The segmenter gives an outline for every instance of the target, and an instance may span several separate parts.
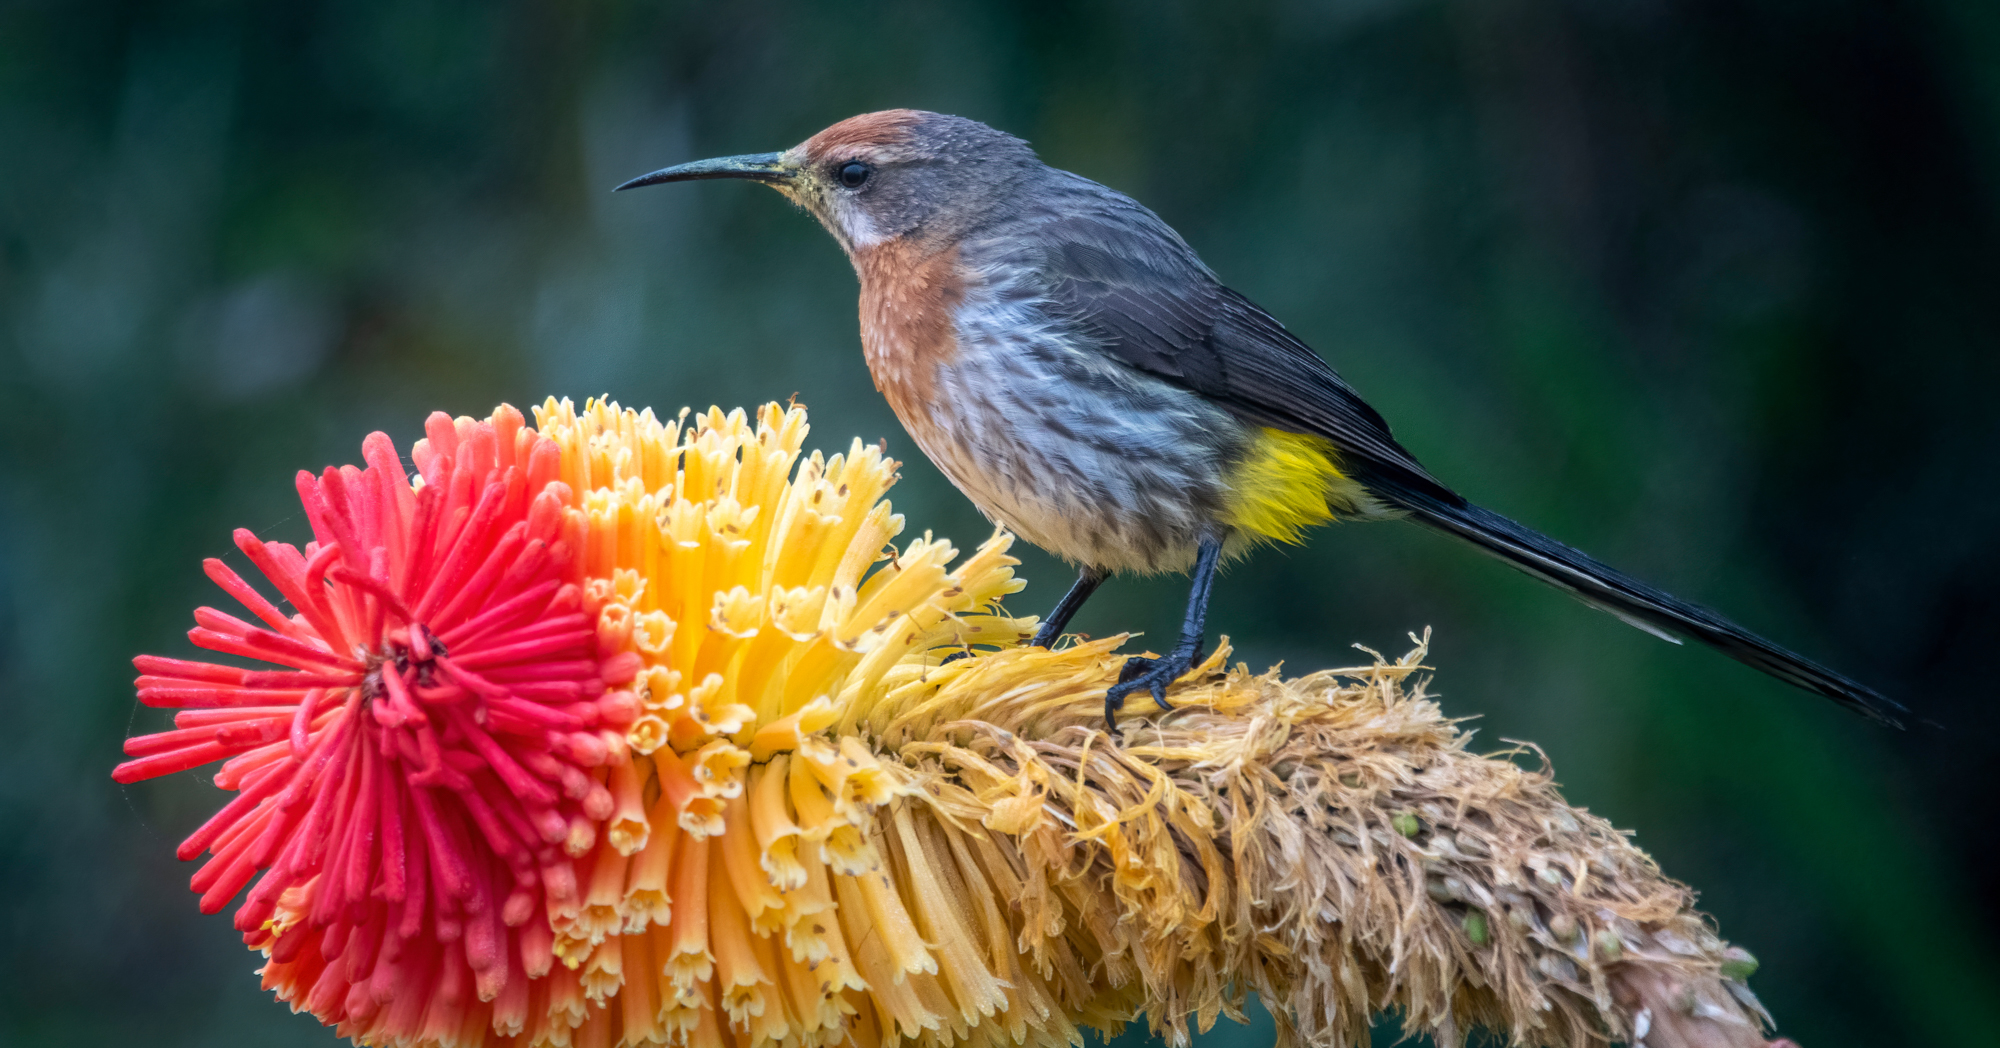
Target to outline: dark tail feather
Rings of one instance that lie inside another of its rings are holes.
[[[1426,525],[1459,538],[1642,629],[1677,642],[1680,635],[1692,637],[1741,662],[1801,688],[1820,694],[1866,716],[1899,728],[1904,707],[1880,693],[1780,647],[1703,608],[1690,604],[1623,574],[1578,551],[1484,508],[1461,501],[1449,501],[1396,484],[1369,484],[1370,490]]]

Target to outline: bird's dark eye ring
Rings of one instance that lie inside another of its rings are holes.
[[[849,161],[840,167],[837,174],[841,185],[846,188],[855,189],[863,185],[867,180],[872,172],[872,167],[860,161]]]

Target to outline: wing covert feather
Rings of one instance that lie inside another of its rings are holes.
[[[1344,464],[1365,481],[1373,474],[1454,502],[1459,500],[1396,442],[1386,423],[1323,359],[1250,300],[1221,284],[1181,239],[1155,217],[1134,205],[1135,214],[1070,213],[1036,226],[1034,238],[1045,253],[1036,267],[1048,283],[1041,289],[1053,310],[1116,360],[1208,398],[1248,422],[1327,438],[1344,453]]]

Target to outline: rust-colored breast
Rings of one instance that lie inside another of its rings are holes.
[[[931,253],[915,240],[897,239],[857,250],[855,259],[861,282],[860,325],[865,355],[876,385],[901,420],[922,440],[919,430],[930,431],[938,368],[951,362],[957,353],[954,314],[966,291],[956,246]]]

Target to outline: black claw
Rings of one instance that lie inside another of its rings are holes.
[[[947,664],[965,658],[971,657],[974,653],[971,648],[965,648],[941,659],[940,665]]]
[[[1170,710],[1175,707],[1166,699],[1166,688],[1190,669],[1193,663],[1179,652],[1158,659],[1141,656],[1131,656],[1121,668],[1118,682],[1106,690],[1106,727],[1116,734],[1115,715],[1122,707],[1127,695],[1141,689],[1147,691],[1161,710]]]

